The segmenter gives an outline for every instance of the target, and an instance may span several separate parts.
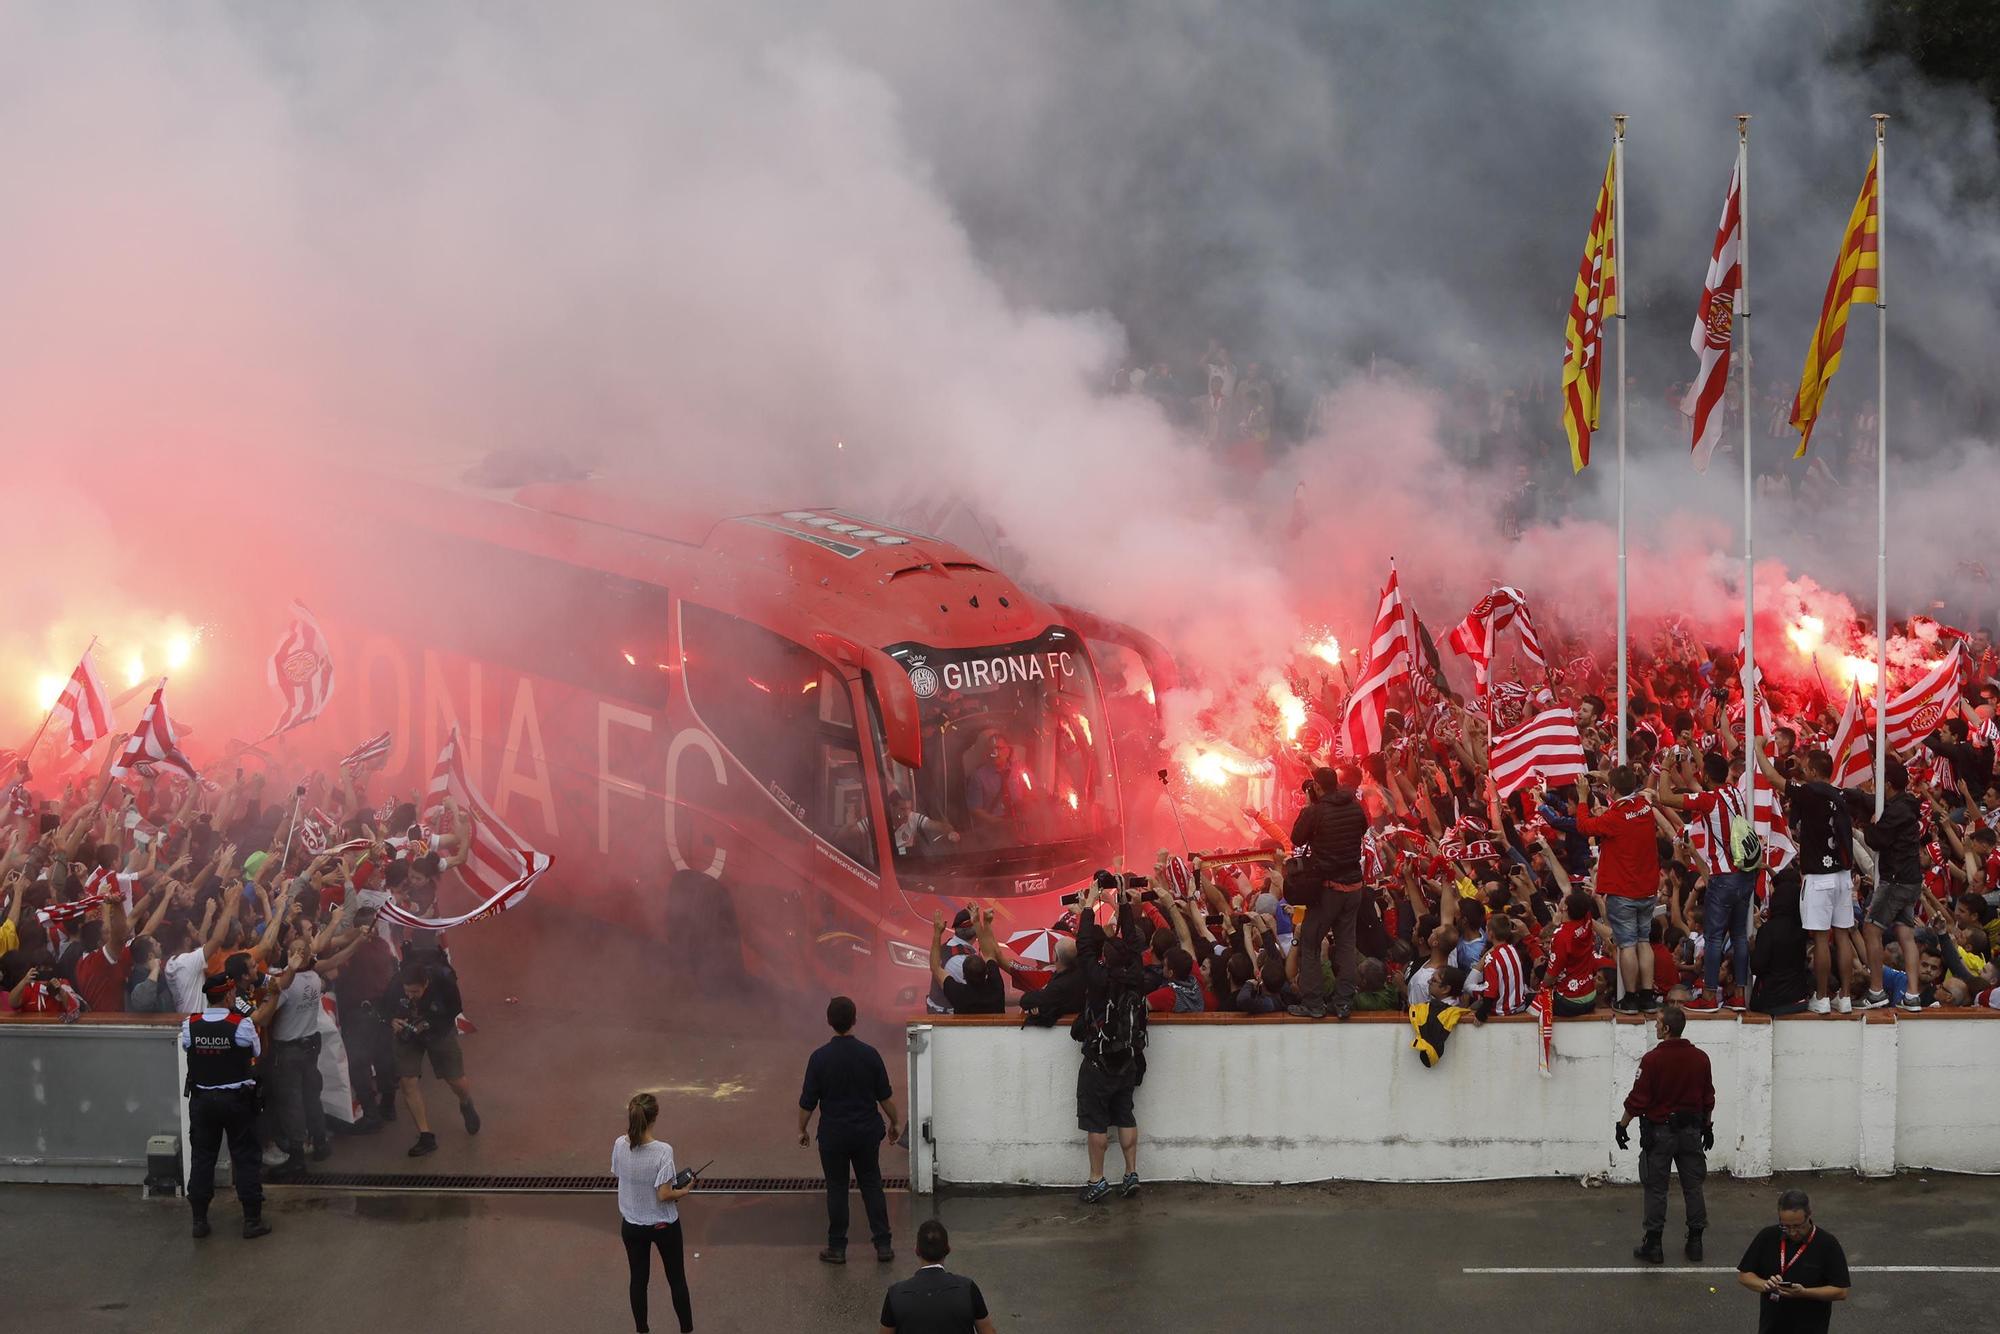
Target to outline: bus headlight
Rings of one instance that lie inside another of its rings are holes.
[[[888,956],[892,963],[907,967],[929,969],[929,952],[903,941],[891,939],[885,942]]]

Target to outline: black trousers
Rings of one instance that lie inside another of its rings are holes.
[[[819,1150],[827,1187],[828,1243],[830,1250],[845,1251],[849,1222],[848,1186],[850,1171],[861,1194],[873,1241],[876,1246],[886,1246],[892,1240],[879,1162],[880,1140],[857,1143],[820,1143]]]
[[[341,1013],[340,1026],[347,1053],[350,1079],[354,1097],[360,1104],[364,1115],[380,1115],[385,1108],[393,1111],[398,1084],[396,1074],[391,1032],[387,1024],[355,1006]]]
[[[274,1041],[268,1086],[278,1141],[293,1158],[302,1157],[308,1144],[325,1142],[328,1132],[322,1100],[323,1080],[318,1067],[321,1040],[316,1034],[300,1041]]]
[[[1706,1169],[1700,1126],[1673,1127],[1657,1123],[1642,1127],[1640,1169],[1643,1191],[1645,1232],[1664,1232],[1668,1201],[1669,1177],[1673,1171],[1679,1171],[1686,1212],[1686,1227],[1691,1230],[1705,1230],[1707,1219],[1703,1189]]]
[[[1299,953],[1298,986],[1303,1004],[1309,1008],[1324,1006],[1324,979],[1320,963],[1320,937],[1330,935],[1336,986],[1335,1006],[1352,1007],[1358,970],[1356,932],[1363,889],[1336,889],[1330,884],[1321,889],[1319,901],[1309,908],[1293,946]]]
[[[650,1251],[657,1247],[670,1288],[672,1301],[683,1334],[693,1330],[690,1295],[685,1270],[682,1233],[679,1221],[658,1226],[640,1225],[621,1220],[621,1236],[628,1261],[630,1303],[636,1330],[648,1330],[647,1303]]]
[[[187,1195],[196,1216],[204,1217],[214,1193],[214,1172],[221,1144],[227,1136],[234,1189],[248,1216],[261,1212],[261,1150],[257,1133],[257,1100],[254,1088],[236,1090],[195,1090],[190,1097],[190,1123],[191,1155]]]

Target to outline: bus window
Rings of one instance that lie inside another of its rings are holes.
[[[847,683],[812,651],[747,621],[685,602],[680,617],[685,688],[696,717],[787,811],[821,838],[871,870],[876,866],[875,844],[868,815],[861,749]]]

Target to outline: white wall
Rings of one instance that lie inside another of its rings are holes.
[[[1536,1027],[1520,1019],[1459,1026],[1434,1070],[1421,1066],[1401,1017],[1358,1016],[1347,1023],[1156,1019],[1150,1034],[1147,1078],[1137,1097],[1142,1173],[1150,1179],[1272,1183],[1338,1179],[1420,1181],[1567,1175],[1636,1180],[1636,1152],[1617,1152],[1611,1134],[1640,1059],[1654,1042],[1652,1024],[1603,1018],[1558,1022],[1551,1076],[1538,1073]],[[1709,1055],[1718,1094],[1711,1168],[1759,1178],[1777,1169],[1848,1168],[1878,1175],[1905,1166],[2000,1172],[2000,1141],[1983,1132],[2000,1096],[2000,1016],[1933,1014],[1915,1018],[1693,1017],[1686,1034]],[[947,1018],[910,1025],[910,1082],[914,1136],[912,1181],[1065,1185],[1081,1182],[1085,1166],[1073,1094],[1080,1051],[1065,1031]]]

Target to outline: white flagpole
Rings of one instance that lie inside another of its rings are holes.
[[[1624,139],[1625,115],[1613,115],[1614,195],[1610,235],[1618,302],[1616,314],[1618,359],[1617,406],[1617,542],[1617,756],[1620,766],[1628,762],[1628,601],[1625,475],[1627,407],[1626,374],[1626,308],[1629,297],[1625,279],[1626,257],[1622,224],[1624,212]]]
[[[1886,795],[1886,716],[1888,697],[1888,680],[1886,670],[1887,608],[1887,572],[1886,557],[1887,507],[1886,503],[1887,459],[1886,261],[1885,132],[1888,114],[1873,114],[1876,142],[1875,166],[1876,210],[1878,220],[1876,278],[1878,321],[1878,375],[1877,394],[1878,450],[1877,658],[1875,778],[1875,816],[1882,816]]]
[[[1742,455],[1744,522],[1744,660],[1743,664],[1744,754],[1753,817],[1755,792],[1756,686],[1754,611],[1754,574],[1751,368],[1749,358],[1748,321],[1750,313],[1747,142],[1749,115],[1739,115],[1738,177],[1740,278],[1733,323],[1733,355],[1740,359],[1742,371]]]

